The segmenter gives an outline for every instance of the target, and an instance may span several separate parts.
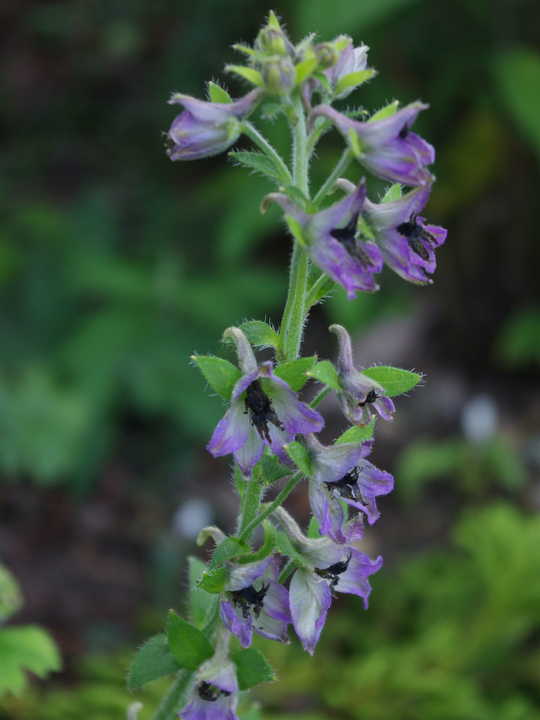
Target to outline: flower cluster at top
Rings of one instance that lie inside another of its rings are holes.
[[[208,102],[177,93],[169,102],[185,107],[168,132],[167,151],[172,161],[202,158],[227,150],[244,134],[258,147],[258,151],[230,151],[236,162],[265,175],[279,186],[262,200],[263,211],[274,201],[281,209],[294,241],[288,296],[280,329],[259,320],[226,329],[223,341],[236,350],[238,365],[214,356],[192,356],[208,383],[229,404],[207,447],[213,457],[234,456],[234,479],[241,501],[237,533],[227,537],[217,526],[203,529],[200,544],[211,536],[216,546],[192,593],[194,625],[176,616],[169,624],[167,647],[159,652],[172,652],[164,666],[192,671],[188,685],[193,694],[180,716],[185,720],[236,720],[237,692],[274,677],[262,654],[251,648],[253,633],[287,644],[290,623],[307,651],[313,655],[335,592],[359,595],[366,607],[371,588],[368,577],[381,567],[383,558],[371,559],[359,549],[365,519],[371,525],[379,519],[376,498],[393,490],[392,475],[369,462],[376,416],[390,422],[395,408],[392,398],[413,388],[421,378],[415,373],[390,367],[355,368],[350,335],[342,325],[332,324],[339,350],[337,363],[299,355],[302,337],[309,310],[339,283],[353,300],[357,291],[377,291],[374,275],[386,264],[408,281],[426,285],[435,268],[435,249],[445,241],[446,230],[427,223],[421,216],[434,178],[428,168],[434,161],[434,147],[409,129],[426,105],[416,101],[400,109],[395,101],[369,118],[363,111],[341,112],[332,107],[376,74],[367,64],[367,46],[355,46],[347,35],[319,44],[311,36],[293,46],[272,12],[252,47],[235,46],[248,57],[248,65],[225,68],[255,86],[243,97],[234,102],[223,88],[210,82]],[[311,193],[308,175],[309,163],[321,134],[335,127],[347,142],[340,162],[316,193]],[[294,143],[290,168],[249,119],[258,106],[267,118],[282,111],[288,119]],[[332,389],[350,428],[331,445],[323,445],[317,436],[326,422],[317,407]],[[308,482],[312,519],[306,533],[281,505],[291,490],[305,478]],[[367,199],[365,177],[354,184],[340,176],[355,159],[369,173],[393,183],[380,204]],[[298,394],[310,378],[325,386],[309,405]],[[287,479],[274,501],[263,503],[267,488]],[[258,362],[253,348],[274,349],[275,359]],[[257,549],[251,537],[260,524],[264,529],[264,540]],[[332,205],[328,197],[337,189],[345,195]],[[232,654],[228,643],[234,635],[241,650]]]

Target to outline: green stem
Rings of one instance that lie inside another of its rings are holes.
[[[325,388],[320,391],[310,404],[311,409],[312,408],[316,408],[322,401],[331,391],[333,389],[329,386],[326,386]]]
[[[306,197],[309,197],[308,176],[308,170],[309,156],[307,150],[307,145],[308,137],[304,111],[301,101],[300,94],[297,92],[293,100],[293,107],[296,117],[296,123],[293,128],[293,179],[294,185],[302,191]]]
[[[242,505],[241,514],[239,521],[239,530],[240,536],[244,541],[248,542],[251,534],[245,535],[246,528],[251,524],[258,514],[261,500],[264,490],[264,482],[259,480],[254,476],[251,480],[246,483]]]
[[[311,287],[307,294],[305,304],[306,317],[311,307],[317,302],[326,296],[334,288],[336,283],[330,278],[324,274],[322,274]]]
[[[319,190],[313,200],[314,204],[317,208],[324,199],[333,186],[335,182],[343,173],[346,170],[352,159],[352,156],[349,148],[346,148],[339,161],[330,175]]]
[[[279,575],[277,583],[283,584],[289,576],[294,569],[295,568],[295,564],[293,560],[289,559],[287,563]]]
[[[294,488],[304,476],[303,472],[298,472],[292,477],[272,503],[268,504],[262,512],[247,525],[243,532],[239,537],[240,540],[245,542],[247,538],[249,538],[257,526],[273,513],[275,509],[279,507]]]
[[[283,176],[282,181],[286,183],[292,183],[292,177],[289,169],[283,160],[272,146],[252,124],[246,121],[243,126],[243,132],[265,152],[265,154],[269,156],[279,168]]]

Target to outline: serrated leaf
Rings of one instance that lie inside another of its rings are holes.
[[[276,375],[289,384],[289,385],[294,392],[298,392],[307,381],[308,377],[306,374],[315,364],[317,360],[316,356],[308,356],[277,366],[274,371]]]
[[[289,456],[302,472],[304,472],[307,476],[311,476],[312,472],[310,460],[308,453],[305,447],[296,441],[292,441],[283,447]]]
[[[387,189],[385,194],[382,199],[381,203],[386,203],[398,200],[402,197],[402,191],[400,183],[395,183]]]
[[[292,474],[291,468],[286,466],[282,463],[279,460],[276,455],[264,453],[261,459],[261,465],[264,481],[268,485],[282,478]]]
[[[237,677],[239,689],[242,691],[246,690],[260,683],[274,680],[274,673],[264,657],[259,651],[253,648],[248,648],[231,655],[231,659],[235,663],[237,670]]]
[[[41,628],[34,626],[4,628],[0,630],[0,696],[6,692],[10,692],[15,695],[20,695],[25,689],[27,682],[26,670],[44,678],[49,672],[61,670],[61,660],[57,648],[48,634]]]
[[[240,328],[244,333],[251,344],[258,347],[265,347],[270,346],[276,348],[281,348],[281,339],[278,333],[266,323],[262,321],[249,321],[240,325]]]
[[[402,369],[384,366],[369,368],[363,371],[365,375],[379,383],[384,389],[387,396],[392,397],[399,395],[415,387],[422,379],[421,375]]]
[[[335,89],[335,95],[338,95],[347,89],[357,87],[371,78],[376,74],[375,69],[368,69],[356,72],[350,73],[341,78]]]
[[[372,437],[374,429],[375,420],[373,419],[370,423],[363,426],[352,426],[346,431],[336,440],[335,444],[349,443],[353,443],[357,444],[368,440]]]
[[[300,566],[306,566],[307,564],[300,552],[295,547],[287,534],[280,530],[276,535],[276,545],[281,553],[291,558]]]
[[[220,594],[223,590],[228,574],[226,568],[221,567],[211,571],[204,572],[200,583],[199,584],[199,588],[211,594]]]
[[[203,573],[207,571],[206,564],[191,555],[188,559],[189,567],[189,576],[190,594],[192,614],[195,625],[200,629],[203,625],[209,608],[213,601],[212,595],[200,588],[199,581],[202,579]]]
[[[264,87],[264,84],[260,73],[254,69],[249,67],[233,65],[228,65],[224,67],[226,71],[236,74],[246,79],[253,84],[260,87]]]
[[[127,682],[128,688],[131,690],[141,687],[147,683],[167,675],[177,672],[181,667],[175,659],[169,647],[167,639],[167,635],[163,633],[149,639],[140,649],[129,671]]]
[[[233,102],[228,92],[223,88],[217,84],[212,81],[208,82],[208,94],[210,99],[212,103],[229,104]]]
[[[317,58],[312,58],[303,61],[297,64],[295,68],[296,74],[296,84],[300,84],[314,71],[318,64]]]
[[[321,537],[319,530],[320,529],[320,525],[315,516],[312,516],[310,520],[307,533],[307,537],[310,539],[316,539]]]
[[[308,371],[306,373],[307,376],[316,380],[320,381],[336,390],[340,390],[340,383],[335,369],[333,365],[330,361],[321,361]]]
[[[210,565],[210,570],[212,570],[227,560],[232,558],[251,553],[251,548],[245,543],[234,537],[229,537],[224,540],[216,547]]]
[[[194,671],[198,669],[202,663],[210,658],[214,655],[214,648],[204,634],[198,629],[184,620],[171,610],[169,613],[169,620],[167,636],[169,648],[174,658],[181,668]]]
[[[262,153],[257,152],[239,151],[232,151],[227,154],[236,161],[241,164],[257,171],[264,175],[270,176],[276,179],[281,183],[286,183],[289,179],[282,171],[272,158]]]
[[[370,122],[381,120],[391,116],[396,112],[399,104],[399,100],[395,100],[379,110],[372,116],[367,120]]]
[[[202,372],[207,381],[214,390],[225,399],[230,400],[235,384],[241,378],[241,373],[239,369],[231,363],[224,359],[212,356],[200,356],[194,355],[191,359],[195,362]]]

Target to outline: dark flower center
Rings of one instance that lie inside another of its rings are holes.
[[[349,254],[349,255],[357,260],[366,267],[371,263],[368,256],[357,244],[355,238],[359,213],[355,213],[352,217],[349,223],[343,228],[337,228],[330,231],[330,235],[336,239],[345,249]]]
[[[250,608],[252,608],[256,618],[258,618],[263,607],[265,597],[270,586],[269,582],[265,587],[263,582],[261,589],[258,591],[251,585],[236,591],[232,591],[233,603],[235,607],[241,607],[243,619],[248,619]]]
[[[339,481],[325,483],[330,492],[338,491],[340,496],[348,499],[355,500],[356,498],[355,489],[358,478],[358,468],[354,467],[353,470],[345,475]]]
[[[406,125],[404,125],[402,129],[401,129],[399,133],[399,137],[403,139],[406,138],[409,132],[409,127]]]
[[[352,556],[352,551],[348,556],[347,560],[338,562],[325,569],[315,568],[315,573],[321,577],[330,580],[330,586],[332,590],[336,587],[339,581],[339,576],[347,570]]]
[[[285,429],[279,420],[273,408],[270,400],[263,390],[258,379],[256,379],[247,387],[247,396],[245,401],[246,413],[250,411],[251,423],[256,429],[261,439],[265,438],[269,444],[271,441],[269,433],[268,422],[270,422],[281,430]]]
[[[204,681],[199,685],[197,690],[199,697],[203,700],[210,702],[214,702],[218,699],[220,695],[226,696],[230,696],[230,692],[222,690],[211,684]]]
[[[358,407],[363,407],[367,404],[371,404],[377,400],[379,396],[374,389],[373,389],[368,392],[368,393],[365,400],[358,403]]]
[[[400,225],[396,228],[399,233],[406,238],[411,249],[425,261],[429,261],[429,253],[422,241],[433,247],[435,241],[435,237],[413,219]]]

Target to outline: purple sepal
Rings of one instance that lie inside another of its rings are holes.
[[[365,70],[367,66],[367,54],[369,47],[365,45],[353,47],[352,40],[340,53],[338,61],[335,65],[324,72],[328,79],[331,87],[334,92],[333,99],[342,99],[348,96],[356,88],[354,86],[349,87],[336,95],[335,90],[339,82],[348,75]]]
[[[240,607],[234,607],[228,599],[222,599],[220,602],[220,615],[223,622],[227,629],[238,638],[242,647],[246,648],[250,646],[252,641],[252,621],[251,612],[247,613],[245,618]]]
[[[433,273],[436,267],[435,249],[444,243],[447,234],[446,230],[437,226],[426,224],[424,218],[419,216],[429,197],[430,187],[426,186],[405,194],[401,198],[387,203],[375,204],[367,200],[364,205],[364,214],[379,246],[386,264],[407,281],[423,285],[431,283],[426,273]]]
[[[224,151],[236,141],[241,133],[240,119],[248,114],[258,102],[262,96],[262,92],[258,87],[234,103],[214,103],[200,100],[179,93],[174,95],[168,103],[172,104],[179,103],[185,107],[184,111],[174,119],[168,133],[168,139],[171,146],[166,152],[172,160],[188,160],[202,158],[214,155]]]
[[[379,288],[372,275],[381,271],[383,263],[382,256],[376,244],[362,241],[356,238],[358,217],[362,209],[365,198],[365,183],[363,179],[355,192],[328,208],[311,215],[306,214],[285,195],[278,193],[272,193],[266,196],[263,207],[273,200],[289,215],[301,225],[307,252],[314,263],[320,267],[330,278],[342,286],[346,291],[349,299],[354,299],[357,290],[372,292]]]
[[[354,507],[366,513],[370,526],[381,516],[375,501],[375,497],[388,494],[393,490],[394,484],[394,479],[391,474],[378,469],[369,462],[364,460],[358,467],[358,479],[356,485],[359,496],[359,500],[341,496],[342,500],[349,505]]]
[[[430,107],[420,102],[414,102],[388,117],[370,122],[353,120],[327,105],[319,105],[310,112],[311,124],[319,116],[325,117],[336,125],[345,138],[349,140],[349,133],[353,132],[356,136],[361,152],[359,160],[374,175],[393,182],[401,182],[412,186],[429,184],[433,178],[425,166],[434,162],[435,156],[434,148],[419,136],[409,131],[419,112]]]
[[[242,376],[235,385],[231,399],[231,404],[224,417],[218,424],[207,448],[215,457],[233,453],[244,475],[249,475],[252,468],[260,458],[266,444],[281,460],[290,461],[283,447],[293,439],[295,435],[321,431],[325,421],[318,412],[299,400],[286,382],[274,374],[272,363],[266,360],[256,370]],[[249,390],[257,382],[270,404],[266,416],[256,428],[252,410],[248,407]]]
[[[300,638],[305,649],[312,655],[321,633],[332,598],[330,588],[326,582],[308,570],[298,569],[291,580],[290,589],[290,605],[292,618],[296,633]]]
[[[355,548],[349,548],[348,552],[350,555],[347,568],[344,572],[339,574],[337,582],[334,587],[335,591],[357,595],[363,598],[364,608],[367,609],[368,605],[368,597],[371,591],[371,586],[366,577],[376,572],[382,567],[383,560],[380,556],[372,562],[367,555]]]

